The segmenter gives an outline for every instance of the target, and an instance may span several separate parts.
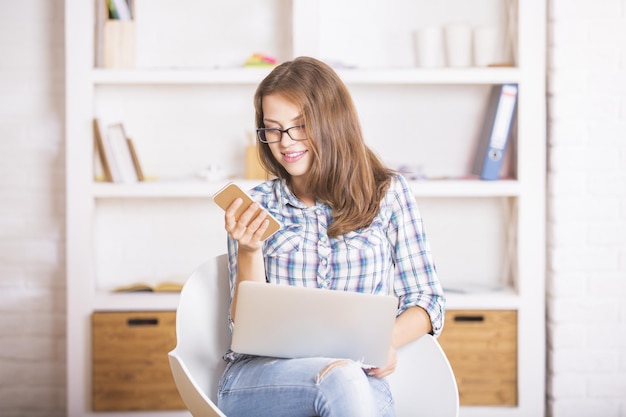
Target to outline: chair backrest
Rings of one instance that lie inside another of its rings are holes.
[[[228,268],[226,255],[220,255],[197,268],[186,282],[181,293],[176,320],[177,346],[169,355],[170,365],[178,390],[185,404],[194,417],[226,417],[216,406],[218,383],[225,366],[222,356],[230,346],[230,334],[227,321],[230,295],[229,291]],[[454,375],[445,354],[436,340],[429,334],[398,350],[398,368],[389,378],[396,405],[396,414],[400,417],[424,416],[433,417],[458,417],[459,397]]]
[[[175,349],[169,353],[170,364],[180,395],[190,412],[195,416],[207,416],[218,415],[223,416],[216,408],[218,381],[226,366],[222,356],[230,346],[230,333],[228,328],[227,317],[229,305],[229,291],[228,268],[226,255],[221,255],[206,262],[197,268],[187,280],[181,292],[176,318],[176,328],[177,344]],[[213,404],[205,404],[209,399]]]
[[[417,416],[440,417],[457,417],[459,412],[459,397],[457,383],[451,366],[443,350],[435,338],[430,335],[425,335],[419,339],[398,349],[398,363],[396,371],[387,378],[389,382],[394,398],[397,417]]]

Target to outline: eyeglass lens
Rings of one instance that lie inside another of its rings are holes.
[[[261,142],[268,143],[281,142],[283,133],[287,133],[292,140],[306,140],[305,125],[300,126],[294,126],[284,130],[276,128],[261,128],[257,130],[258,137]]]

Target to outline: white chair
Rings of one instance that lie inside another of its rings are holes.
[[[230,346],[230,336],[226,319],[229,306],[229,294],[228,271],[226,255],[221,255],[208,261],[195,270],[182,289],[176,319],[177,347],[168,354],[171,368],[177,388],[186,406],[194,417],[227,417],[216,407],[218,379],[226,366],[221,356]],[[456,382],[447,358],[436,340],[428,335],[398,350],[398,368],[389,379],[396,404],[397,417],[458,417],[459,400]]]
[[[397,417],[457,417],[459,412],[459,396],[455,376],[446,356],[436,339],[430,335],[425,335],[419,339],[397,350],[398,364],[396,370],[387,378],[390,384],[394,399]]]

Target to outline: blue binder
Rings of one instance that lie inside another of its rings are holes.
[[[493,88],[487,109],[485,121],[481,135],[477,155],[472,173],[479,176],[483,180],[498,180],[508,142],[511,134],[517,102],[518,94],[518,88],[517,84],[502,84]]]

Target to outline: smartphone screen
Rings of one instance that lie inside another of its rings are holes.
[[[218,206],[225,210],[229,207],[236,198],[242,198],[243,204],[240,206],[235,215],[237,218],[255,201],[248,194],[235,183],[229,183],[213,195],[213,199]],[[271,222],[260,240],[265,240],[280,229],[280,224],[269,212],[266,218]]]

